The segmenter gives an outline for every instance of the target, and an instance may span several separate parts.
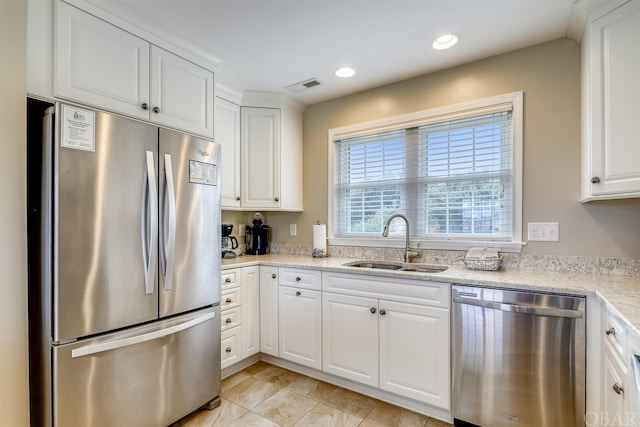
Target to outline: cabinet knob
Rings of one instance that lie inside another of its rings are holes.
[[[226,278],[225,281],[225,283],[231,283],[231,279],[230,278]]]
[[[230,353],[232,351],[231,347],[228,347],[224,350],[228,353]]]
[[[155,113],[159,113],[160,112],[160,108],[156,106],[157,107],[154,107],[152,111]]]
[[[375,307],[371,307],[370,310],[371,313],[376,313],[376,309]]]
[[[275,199],[276,202],[279,202],[279,198],[277,196]]]
[[[226,303],[231,303],[232,301],[232,299],[231,298],[227,298],[226,301]]]
[[[296,291],[296,296],[300,296],[301,294],[301,292],[300,291]]]
[[[613,388],[614,391],[619,395],[623,393],[624,392],[624,388],[619,384],[618,383],[614,383]]]
[[[383,309],[379,311],[380,315],[386,315],[386,311]]]
[[[591,183],[596,184],[600,182],[600,178],[598,177],[592,177],[591,179]]]
[[[228,324],[232,322],[232,319],[231,318],[227,318],[225,322]]]
[[[142,103],[141,106],[142,109],[144,110],[148,110],[148,104],[146,103]]]
[[[295,279],[297,283],[298,282],[302,280],[301,279],[300,277],[296,277]]]
[[[276,278],[276,274],[272,274],[271,276],[273,280],[274,279]]]
[[[236,201],[240,201],[242,199],[240,197],[236,197]]]
[[[612,335],[615,336],[616,334],[615,330],[612,326],[612,328],[606,330],[605,334],[608,336],[608,335]]]

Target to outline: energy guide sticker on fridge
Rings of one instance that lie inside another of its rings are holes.
[[[195,183],[215,186],[217,183],[217,165],[191,160],[189,162],[190,169],[189,180],[190,183]]]
[[[95,112],[66,105],[62,105],[61,147],[95,152]]]

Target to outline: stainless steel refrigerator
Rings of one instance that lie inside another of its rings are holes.
[[[31,406],[32,425],[61,427],[166,426],[203,406],[217,407],[220,391],[220,213],[219,146],[213,142],[111,114],[61,102],[47,109],[40,121],[36,119],[44,106],[30,99],[28,139],[30,284],[29,289]]]

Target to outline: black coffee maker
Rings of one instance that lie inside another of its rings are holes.
[[[253,215],[253,226],[247,226],[245,235],[246,253],[250,255],[260,255],[268,253],[268,243],[270,236],[270,227],[264,224],[264,218],[259,212]]]

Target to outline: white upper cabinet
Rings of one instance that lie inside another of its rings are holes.
[[[151,86],[150,101],[151,121],[160,124],[189,131],[198,134],[213,137],[214,83],[213,73],[156,46],[151,45]]]
[[[149,72],[150,44],[145,41],[63,2],[57,2],[55,13],[56,19],[54,49],[54,94],[59,97],[74,100],[142,119],[149,119],[149,111],[141,106],[149,103]]]
[[[640,35],[640,0],[632,0],[605,14],[600,13],[590,18],[583,41],[583,146],[582,201],[636,197],[640,197],[640,127],[637,122],[640,114],[640,51],[637,46]]]
[[[302,114],[303,106],[290,99],[285,99],[283,94],[245,91],[241,101],[240,138],[240,203],[239,210],[293,211],[303,211],[302,134]]]
[[[264,108],[241,107],[241,156],[242,180],[241,203],[242,207],[259,209],[280,207],[280,109]]]
[[[236,104],[216,96],[215,101],[214,123],[215,129],[215,140],[221,147],[221,204],[223,208],[240,208],[240,166],[240,106]]]
[[[170,127],[213,138],[213,73],[106,22],[58,0],[55,7],[54,42],[54,96],[79,102]]]

